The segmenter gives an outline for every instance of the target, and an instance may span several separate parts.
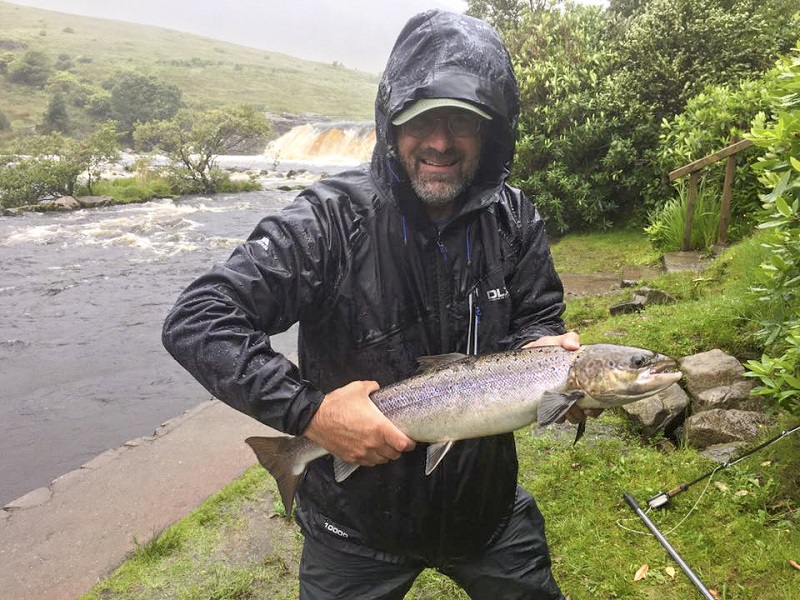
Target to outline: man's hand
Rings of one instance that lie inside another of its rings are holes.
[[[575,350],[579,349],[580,345],[579,335],[575,332],[568,332],[564,334],[555,336],[544,336],[524,345],[523,348],[527,348],[553,345],[560,346],[568,350]],[[598,417],[603,411],[603,409],[581,408],[574,404],[565,415],[565,419],[574,424],[584,421],[587,417]]]
[[[564,349],[571,350],[577,350],[580,346],[580,342],[579,335],[575,332],[571,331],[564,334],[555,336],[544,336],[537,339],[524,345],[523,348],[527,348],[553,345],[563,347]]]
[[[380,412],[368,395],[380,388],[376,381],[355,381],[333,391],[325,396],[319,408],[306,429],[304,435],[341,459],[364,466],[383,464],[400,457],[402,453],[414,449],[416,443],[401,431],[385,416]]]

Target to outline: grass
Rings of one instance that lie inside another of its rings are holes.
[[[96,90],[116,73],[131,70],[156,76],[179,87],[187,104],[200,109],[215,108],[245,103],[273,113],[316,114],[336,118],[364,120],[372,118],[377,76],[329,64],[301,60],[278,53],[263,51],[172,30],[117,21],[72,15],[0,2],[0,42],[7,44],[24,44],[27,49],[43,51],[54,63],[60,54],[69,55],[72,65],[68,71],[86,90]],[[11,121],[12,133],[29,132],[40,122],[50,97],[45,90],[8,82],[4,77],[0,89],[0,108]],[[68,107],[69,115],[79,122],[78,108]],[[0,142],[8,138],[9,132],[0,132]],[[89,122],[75,126],[89,128]],[[12,53],[19,54],[25,50],[16,49]]]
[[[686,446],[665,454],[629,431],[626,420],[614,411],[588,423],[586,439],[572,446],[573,429],[567,426],[517,431],[521,484],[534,495],[546,519],[555,577],[572,600],[682,600],[699,597],[697,590],[621,497],[627,491],[646,509],[646,499],[712,471],[717,465]],[[701,580],[724,600],[795,600],[799,574],[788,561],[800,561],[800,436],[794,434],[675,496],[665,508],[649,511],[649,516]],[[163,533],[159,541],[146,545],[81,600],[115,600],[296,598],[301,539],[294,523],[275,517],[277,496],[273,480],[256,466],[185,519]],[[759,237],[731,247],[704,272],[662,275],[648,283],[665,289],[679,300],[673,305],[649,308],[640,315],[609,319],[607,309],[615,296],[571,300],[566,317],[571,321],[586,320],[579,328],[584,342],[606,340],[647,345],[683,357],[683,349],[706,350],[715,347],[746,348],[747,323],[758,307],[745,297],[750,275],[763,256]],[[610,263],[596,255],[605,247],[619,268],[634,261],[650,261],[640,233],[625,232],[567,237],[553,247],[558,268],[587,272]],[[425,570],[408,593],[409,600],[467,600],[467,595],[435,570]],[[781,419],[762,430],[763,441],[791,424]],[[634,582],[634,574],[645,564],[650,568],[645,578]]]
[[[748,293],[756,267],[765,260],[768,251],[762,246],[763,235],[759,235],[732,246],[721,254],[701,273],[687,271],[660,275],[647,281],[647,285],[665,291],[676,299],[675,303],[650,307],[635,315],[610,316],[608,309],[614,304],[630,299],[631,291],[623,290],[611,295],[573,298],[569,301],[565,315],[567,326],[580,332],[582,340],[587,343],[619,340],[635,345],[652,348],[679,357],[717,347],[743,360],[760,356],[760,351],[753,343],[752,336],[761,307]],[[600,241],[593,241],[585,251],[569,252],[570,256],[589,254],[588,263],[594,262],[607,234],[596,234]],[[640,246],[646,243],[641,233],[638,240],[630,233],[625,246],[641,260],[649,255]],[[556,265],[561,272],[570,271],[568,263],[560,261],[560,243],[553,248]]]
[[[552,242],[551,249],[558,272],[577,274],[589,274],[601,272],[612,272],[620,274],[624,266],[634,266],[657,265],[661,254],[653,249],[641,231],[633,229],[621,229],[597,233],[584,233],[572,234]]]
[[[664,251],[678,251],[682,248],[688,202],[688,183],[684,179],[674,185],[678,195],[668,201],[665,205],[649,216],[650,225],[645,229],[653,245]],[[709,250],[716,242],[720,217],[720,192],[703,177],[699,184],[693,212],[692,229],[689,242],[690,249]]]

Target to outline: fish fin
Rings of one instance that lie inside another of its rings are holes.
[[[450,450],[454,444],[454,440],[451,440],[432,444],[427,448],[427,455],[425,473],[426,475],[430,475],[434,471],[445,456]]]
[[[349,463],[338,457],[334,457],[334,466],[335,482],[340,483],[349,477],[354,472],[361,466],[356,463]]]
[[[468,356],[468,355],[460,353],[446,353],[448,354],[419,356],[417,359],[418,371],[423,372],[430,371],[462,360]]]
[[[269,471],[276,481],[278,488],[286,513],[287,518],[291,516],[294,496],[305,465],[298,462],[296,448],[303,438],[293,437],[255,437],[248,437],[245,441],[254,452],[260,464]]]
[[[543,427],[562,420],[571,407],[584,397],[584,393],[578,389],[567,393],[546,391],[543,395],[540,403],[537,409],[537,421],[540,427]]]
[[[586,420],[585,418],[579,422],[577,430],[575,439],[573,443],[573,446],[577,444],[579,440],[583,437],[586,427]]]

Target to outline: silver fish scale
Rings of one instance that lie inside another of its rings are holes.
[[[380,410],[411,438],[421,442],[431,442],[485,436],[519,429],[535,420],[538,405],[544,392],[560,390],[566,383],[570,367],[579,353],[556,347],[545,347],[468,358],[435,369],[386,387],[374,393],[371,397]]]

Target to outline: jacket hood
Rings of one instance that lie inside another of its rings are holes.
[[[383,182],[397,180],[401,171],[394,150],[394,138],[391,121],[397,114],[419,99],[445,97],[471,102],[493,115],[493,120],[486,122],[486,136],[476,183],[484,185],[505,182],[513,157],[519,111],[519,92],[509,55],[497,31],[484,21],[467,16],[438,10],[431,10],[413,16],[401,31],[391,53],[379,85],[375,106],[376,143],[372,161],[373,170]]]

